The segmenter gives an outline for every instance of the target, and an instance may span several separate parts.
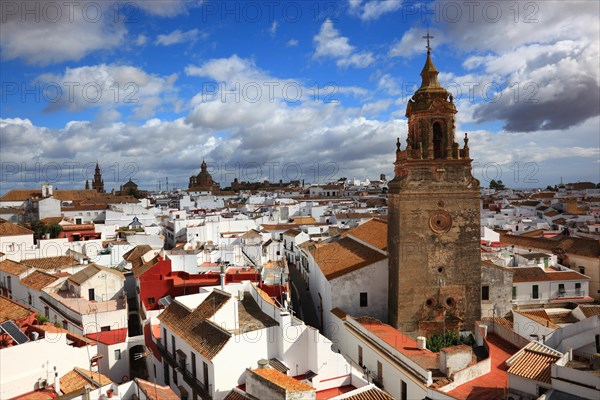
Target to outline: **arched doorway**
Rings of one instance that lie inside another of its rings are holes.
[[[442,158],[442,148],[443,150],[442,141],[443,136],[442,134],[442,130],[441,126],[439,122],[435,122],[433,125],[433,140],[434,154],[434,158],[437,159]]]
[[[144,345],[137,345],[132,347],[129,351],[130,371],[129,379],[137,378],[148,379],[148,371],[146,361],[147,350]]]

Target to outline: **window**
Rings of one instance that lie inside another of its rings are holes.
[[[581,283],[575,283],[575,295],[577,296],[581,296]]]
[[[488,300],[489,300],[489,285],[486,285],[482,286],[482,295],[481,299],[485,301]]]
[[[169,386],[170,384],[169,374],[170,370],[169,364],[165,362],[164,364],[163,362],[164,370],[164,377],[165,385]]]
[[[178,384],[178,379],[177,372],[175,368],[173,368],[173,380],[174,384]]]
[[[106,332],[111,330],[111,327],[109,326],[102,326],[101,328],[101,332]]]
[[[163,333],[164,347],[166,351],[167,349],[167,332],[166,328],[163,328]]]
[[[121,351],[120,349],[116,349],[115,351],[114,349],[114,356],[115,360],[120,360],[121,358]]]
[[[360,307],[367,307],[368,303],[368,299],[367,294],[366,292],[361,292],[360,295]]]
[[[383,388],[383,372],[382,363],[379,361],[377,361],[377,383],[378,381],[380,387]]]
[[[539,297],[539,286],[537,285],[533,285],[532,288],[532,299],[538,299]]]
[[[68,329],[68,322],[67,320],[63,320],[62,323],[62,325],[64,329]]]
[[[565,295],[566,294],[565,285],[561,283],[561,284],[558,285],[558,292],[561,297]]]
[[[196,378],[196,358],[195,353],[191,352],[191,356],[192,372],[194,378]]]
[[[155,298],[153,297],[149,297],[148,300],[148,304],[151,305],[155,303]]]
[[[176,343],[175,338],[172,334],[171,336],[172,352],[173,355],[175,355],[176,351]],[[175,380],[175,375],[174,377],[174,382]]]
[[[363,350],[361,346],[358,346],[358,364],[362,367],[364,365],[363,362]]]
[[[11,278],[10,276],[7,276],[7,287],[8,291],[12,291]]]
[[[514,286],[512,288],[512,300],[516,300],[517,296],[517,288],[518,287]]]
[[[31,305],[32,305],[32,295],[30,294],[28,294],[28,304]]]
[[[45,306],[47,307],[44,307],[44,314],[46,318],[49,318],[49,307]]]
[[[407,386],[406,382],[405,382],[401,380],[401,400],[406,400],[408,399]]]
[[[585,274],[585,267],[581,266],[579,266],[579,273],[586,275]]]

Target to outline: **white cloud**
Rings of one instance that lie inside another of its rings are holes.
[[[356,52],[355,47],[349,44],[349,38],[340,35],[339,31],[335,29],[331,20],[327,19],[322,25],[318,34],[313,37],[316,47],[313,56],[314,59],[325,58],[331,58],[335,59],[338,66],[343,67],[347,67],[351,66],[359,68],[365,68],[372,64],[375,60],[371,52]]]
[[[135,5],[145,13],[162,17],[172,17],[183,14],[187,14],[189,9],[201,6],[202,2],[201,0],[136,0]]]
[[[168,34],[162,34],[158,35],[155,44],[165,46],[169,46],[181,43],[188,42],[193,42],[197,40],[201,36],[201,32],[197,29],[193,29],[186,31],[182,31],[178,29]]]
[[[273,21],[270,28],[269,27],[269,32],[271,36],[275,36],[276,33],[278,28],[278,23],[277,21]]]
[[[425,54],[427,42],[423,37],[427,31],[420,27],[414,27],[404,32],[404,33],[401,39],[395,42],[390,49],[389,54],[392,57],[411,57],[416,54]],[[446,43],[446,39],[444,34],[437,30],[430,30],[430,34],[435,38],[431,43],[431,47],[434,48]]]
[[[364,3],[360,0],[349,0],[349,8],[351,13],[357,15],[361,20],[366,21],[376,20],[383,15],[397,11],[402,5],[402,0],[368,0]]]
[[[134,43],[138,46],[142,46],[146,44],[148,40],[148,39],[145,35],[141,34],[139,34],[136,39]]]
[[[62,75],[50,74],[43,74],[36,79],[52,88],[60,87],[62,91],[60,96],[46,107],[46,111],[55,111],[61,109],[76,111],[91,108],[104,108],[102,118],[115,117],[114,110],[123,107],[130,107],[134,109],[137,117],[144,118],[150,116],[158,106],[162,104],[165,96],[175,94],[174,84],[177,78],[177,74],[161,77],[153,74],[149,74],[137,67],[107,64],[67,68]],[[54,97],[54,93],[46,97]]]
[[[286,43],[286,47],[294,47],[298,45],[299,43],[299,41],[297,39],[293,38]]]
[[[114,18],[109,18],[111,3],[107,2],[53,2],[51,7],[44,8],[47,3],[42,1],[30,1],[26,2],[11,3],[17,8],[14,13],[11,7],[0,7],[2,23],[1,27],[0,44],[2,58],[6,60],[21,59],[30,64],[45,65],[67,61],[79,60],[90,53],[102,50],[111,50],[123,44],[127,31],[125,24],[115,23]],[[35,10],[33,14],[25,19],[24,9]],[[101,16],[100,20],[96,21],[97,15]],[[39,14],[36,22],[35,12]],[[43,12],[44,18],[39,17]]]

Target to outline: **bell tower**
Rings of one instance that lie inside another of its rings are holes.
[[[457,112],[452,96],[437,80],[438,72],[432,61],[429,41],[432,37],[427,34],[427,57],[421,73],[422,83],[407,104],[408,131],[407,146],[402,150],[399,138],[396,147],[395,176],[389,184],[388,199],[389,296],[388,303],[389,323],[409,336],[428,335],[448,330],[472,330],[474,322],[481,317],[480,295],[481,290],[480,241],[480,204],[479,181],[472,176],[467,134],[464,139],[464,145],[461,149],[455,139],[455,116]]]

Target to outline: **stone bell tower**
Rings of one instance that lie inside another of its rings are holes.
[[[395,177],[389,184],[388,199],[389,298],[388,303],[389,323],[409,336],[428,335],[446,330],[472,330],[474,322],[481,317],[480,295],[481,290],[480,241],[480,202],[479,181],[472,176],[467,134],[462,150],[455,140],[455,115],[457,111],[451,94],[438,83],[437,77],[439,73],[432,62],[429,41],[431,37],[427,34],[428,48],[426,62],[421,72],[422,84],[407,104],[408,131],[407,146],[402,150],[399,138],[396,146]]]

